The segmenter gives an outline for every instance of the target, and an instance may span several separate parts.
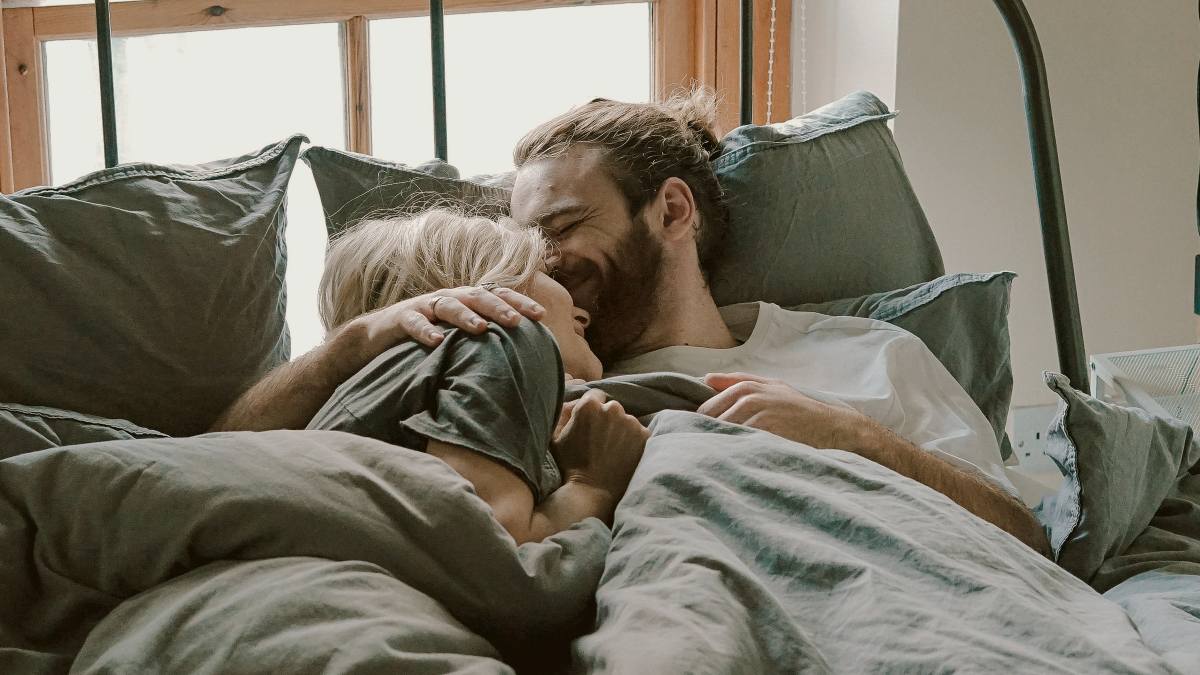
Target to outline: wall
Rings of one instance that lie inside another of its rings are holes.
[[[890,106],[894,105],[899,6],[900,0],[793,0],[791,48],[794,66],[792,77],[792,115],[799,115],[858,89],[868,89]]]
[[[1085,341],[1089,354],[1196,342],[1192,308],[1193,257],[1197,252],[1196,180],[1200,156],[1196,103],[1197,62],[1200,57],[1200,29],[1196,0],[1025,0],[1043,46],[1055,118],[1067,214],[1071,232]],[[910,176],[943,250],[948,271],[1014,270],[1018,273],[1010,318],[1013,346],[1014,406],[1048,403],[1054,400],[1040,383],[1040,372],[1057,364],[1018,70],[1007,30],[991,2],[958,0],[899,0],[895,63],[895,135]],[[886,82],[890,69],[885,57],[869,77]]]

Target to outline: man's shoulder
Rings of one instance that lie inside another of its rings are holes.
[[[788,309],[769,303],[763,303],[761,317],[798,334],[817,333],[841,333],[847,336],[878,333],[881,337],[900,340],[920,340],[915,335],[897,325],[867,317],[843,315],[830,315],[800,310]]]

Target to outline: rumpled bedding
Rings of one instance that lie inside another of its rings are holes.
[[[936,492],[850,453],[816,449],[686,411],[708,392],[695,381],[626,378],[602,386],[637,414],[673,407],[654,416],[647,450],[610,530],[592,518],[541,543],[516,547],[465,481],[434,457],[361,437],[322,431],[215,434],[186,439],[125,440],[42,451],[0,461],[0,672],[404,673],[641,673],[956,672],[1168,673],[1184,670],[1151,649],[1119,605]]]
[[[608,527],[591,518],[545,541],[517,547],[463,478],[429,455],[341,432],[281,431],[96,443],[29,453],[0,463],[0,672],[223,673],[513,672],[500,658],[517,662],[565,640],[556,636],[587,617],[609,542]]]

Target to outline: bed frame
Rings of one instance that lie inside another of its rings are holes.
[[[1043,57],[1034,27],[1022,0],[993,0],[1014,41],[1022,77],[1036,191],[1040,214],[1043,246],[1060,367],[1075,388],[1087,393],[1089,385],[1082,332],[1054,130]],[[106,168],[118,164],[109,0],[95,0],[104,155]],[[447,160],[447,148],[443,0],[430,0],[435,150],[437,158]],[[753,56],[752,52],[753,0],[741,0],[741,72],[740,115],[742,124],[752,123]]]

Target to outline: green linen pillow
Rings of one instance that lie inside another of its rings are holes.
[[[137,426],[125,420],[114,420],[63,410],[45,407],[0,403],[0,459],[54,447],[112,440],[148,438],[163,438],[165,434]]]
[[[927,281],[944,273],[940,251],[906,175],[887,122],[896,115],[869,92],[859,92],[782,124],[740,126],[724,138],[712,166],[729,199],[731,220],[721,255],[711,271],[712,293],[720,305],[763,299],[784,306],[863,295]],[[331,235],[365,216],[389,210],[414,210],[451,199],[481,207],[486,215],[506,213],[513,173],[460,179],[456,169],[437,161],[414,167],[324,147],[311,147],[303,156],[314,172]]]
[[[285,191],[304,137],[295,136],[248,155],[196,166],[129,164],[97,172],[61,187],[32,188],[0,199],[0,317],[0,400],[51,407],[126,420],[176,436],[203,432],[248,385],[289,357],[289,338],[285,321]]]
[[[510,195],[505,175],[483,177],[460,181],[457,169],[450,165],[436,160],[413,167],[355,153],[318,146],[313,146],[304,151],[302,158],[311,168],[325,213],[328,233],[332,236],[361,219],[390,211],[417,210],[448,202],[467,204],[479,209],[481,214],[493,217],[507,213]]]
[[[735,129],[721,141],[721,152],[712,163],[730,204],[730,223],[721,254],[712,271],[712,291],[719,305],[763,299],[784,306],[808,302],[819,302],[885,291],[933,279],[944,273],[940,251],[905,172],[887,121],[896,116],[876,96],[862,90],[787,122],[765,126],[747,125]]]
[[[977,404],[993,428],[1004,460],[1013,454],[1005,429],[1012,392],[1012,379],[1008,322],[1009,298],[1012,281],[1016,275],[1010,271],[987,274],[959,273],[896,290],[816,304],[802,304],[789,309],[832,315],[866,317],[894,324],[919,337]]]
[[[1057,563],[1080,578],[1104,589],[1135,573],[1172,558],[1160,558],[1161,547],[1183,546],[1178,560],[1200,562],[1200,506],[1200,449],[1189,426],[1180,420],[1155,416],[1143,410],[1104,402],[1073,389],[1064,375],[1044,373],[1046,385],[1060,397],[1062,405],[1047,434],[1047,455],[1057,464],[1064,477],[1061,488],[1033,510],[1046,531]],[[1097,573],[1112,559],[1102,576]]]

